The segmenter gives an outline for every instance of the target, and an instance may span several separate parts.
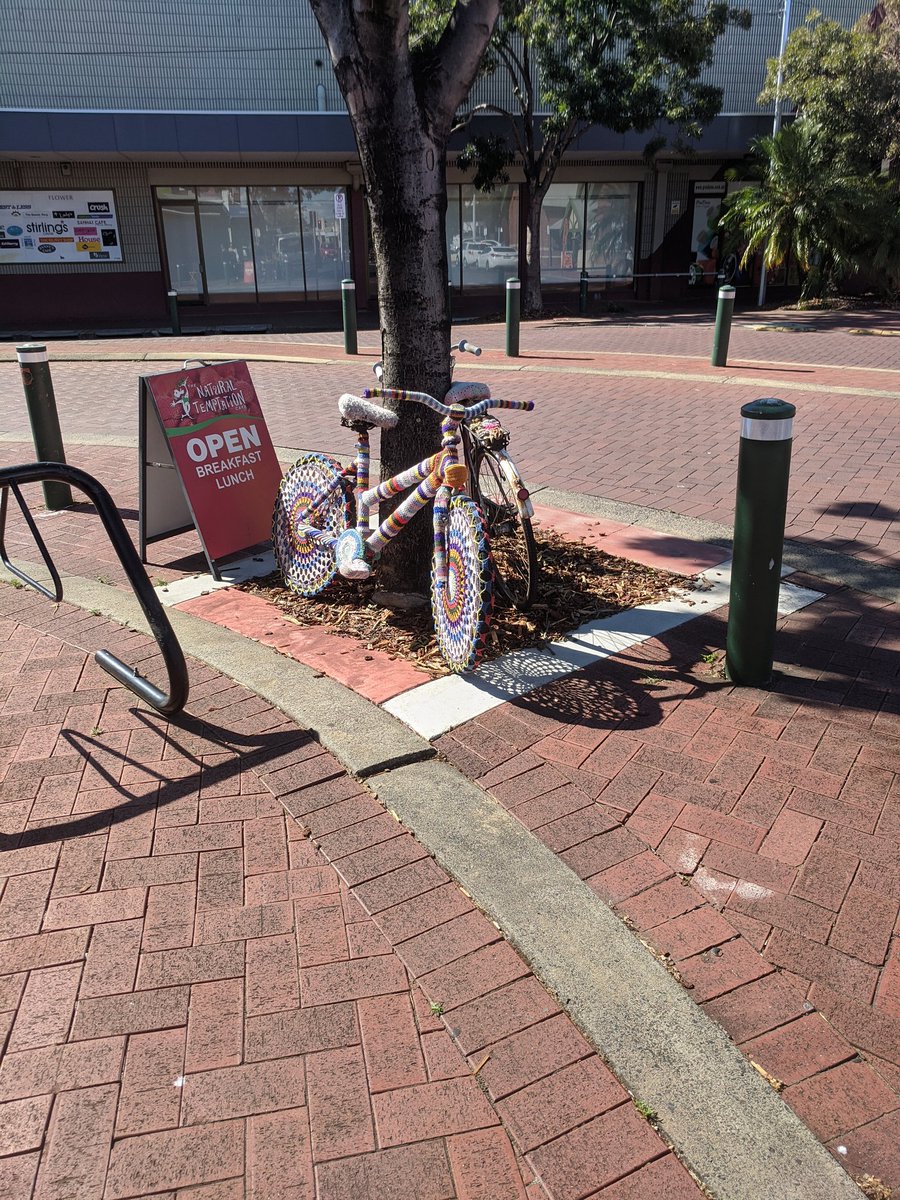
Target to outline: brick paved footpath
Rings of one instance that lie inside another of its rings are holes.
[[[886,602],[795,575],[791,580],[828,592],[826,598],[781,622],[776,658],[782,676],[772,691],[732,688],[720,677],[727,611],[712,614],[486,714],[437,740],[448,760],[490,792],[671,961],[696,1001],[728,1031],[745,1053],[784,1085],[784,1099],[852,1172],[867,1172],[900,1189],[900,613]]]
[[[0,584],[0,1052],[0,1196],[7,1200],[116,1200],[147,1195],[159,1200],[525,1200],[577,1198],[699,1200],[700,1190],[523,962],[420,846],[316,741],[250,692],[193,663],[190,715],[166,723],[98,669],[85,651],[103,645],[154,676],[155,647],[147,638],[86,613]]]

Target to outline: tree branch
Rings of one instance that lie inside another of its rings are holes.
[[[522,140],[521,133],[514,114],[500,106],[489,103],[483,103],[475,106],[464,115],[464,119],[453,126],[452,132],[458,132],[466,128],[475,114],[481,112],[491,112],[505,117],[509,124],[512,133],[512,137],[520,154],[524,157],[525,153],[525,145]]]
[[[455,114],[467,97],[500,12],[500,0],[457,0],[453,13],[438,43],[431,61],[433,68],[427,78],[421,81],[422,106],[433,126],[449,131]]]

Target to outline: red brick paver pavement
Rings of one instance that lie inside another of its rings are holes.
[[[713,614],[489,713],[437,740],[449,759],[488,790],[671,959],[694,999],[725,1027],[747,1055],[784,1084],[784,1098],[848,1167],[900,1186],[900,614],[886,602],[811,580],[800,580],[829,593],[825,599],[782,621],[777,652],[784,674],[772,691],[731,688],[704,658],[724,647],[726,613]]]
[[[423,849],[315,740],[245,689],[194,663],[190,715],[166,723],[98,670],[85,649],[101,644],[154,673],[154,647],[146,638],[78,610],[0,585],[0,1195],[15,1200],[124,1200],[129,1197],[193,1200],[364,1200],[523,1200],[664,1195],[671,1200],[700,1200],[697,1186],[519,957]]]

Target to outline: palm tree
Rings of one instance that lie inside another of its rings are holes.
[[[884,210],[884,190],[877,179],[856,174],[848,165],[826,154],[816,125],[801,118],[772,136],[757,139],[752,149],[764,172],[758,186],[745,188],[729,197],[722,223],[727,231],[746,240],[742,266],[760,249],[767,269],[779,266],[790,252],[805,273],[801,294],[803,299],[820,298],[834,292],[842,276],[859,268],[866,244],[871,246],[873,225],[877,225]]]

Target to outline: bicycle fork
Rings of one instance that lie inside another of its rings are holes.
[[[465,464],[459,462],[459,449],[460,441],[459,426],[465,411],[462,405],[454,404],[451,408],[451,414],[442,421],[443,482],[436,493],[433,506],[434,566],[435,586],[438,592],[446,588],[448,581],[448,566],[446,546],[449,521],[449,510],[453,492],[464,489],[468,480],[468,469]]]

